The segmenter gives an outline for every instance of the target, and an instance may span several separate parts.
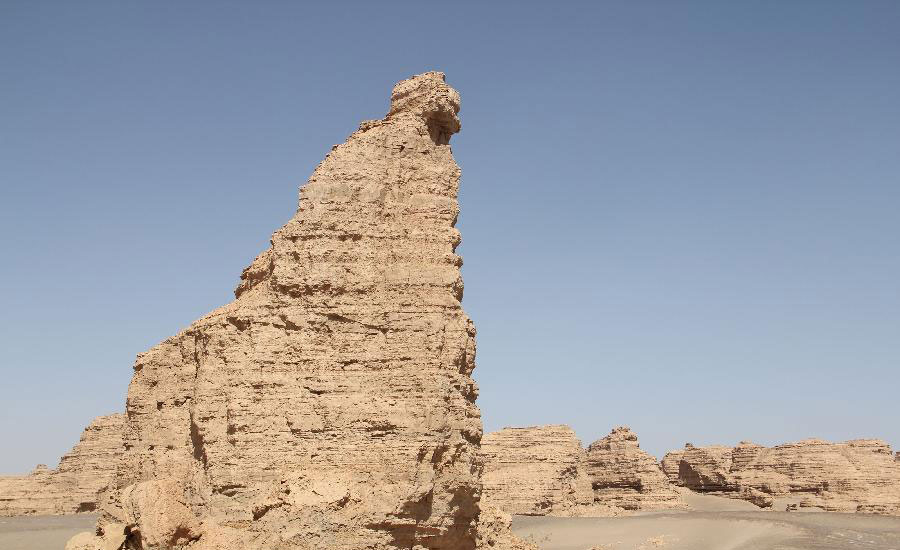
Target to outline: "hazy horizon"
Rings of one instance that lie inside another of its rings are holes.
[[[620,424],[632,427],[644,448],[658,457],[685,444],[733,444],[746,439],[768,445],[814,437],[837,441],[875,436],[900,447],[897,401],[900,368],[900,2],[689,2],[423,5],[359,3],[342,7],[226,2],[185,4],[10,2],[0,4],[0,152],[3,308],[0,473],[25,473],[38,463],[55,464],[94,416],[123,411],[133,358],[230,299],[242,271],[295,212],[298,189],[325,154],[366,120],[385,116],[393,83],[426,70],[441,70],[461,95],[462,131],[450,141],[462,172],[460,200],[465,309],[477,326],[479,400],[486,432],[509,426],[569,423],[586,446]]]

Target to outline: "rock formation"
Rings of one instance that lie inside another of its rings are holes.
[[[0,476],[0,516],[9,516],[39,514],[70,514],[93,511],[97,509],[101,491],[105,488],[115,473],[118,462],[123,452],[123,441],[122,437],[125,418],[124,413],[95,418],[83,432],[79,442],[61,459],[57,469],[52,470],[40,464],[30,474],[22,476]]]
[[[521,428],[506,428],[483,436],[481,449],[484,465],[482,502],[493,505],[507,513],[526,515],[578,515],[577,510],[591,504],[593,500],[590,482],[584,470],[584,451],[573,430],[564,424]]]
[[[271,237],[271,246],[244,269],[233,300],[137,358],[127,398],[126,451],[99,526],[125,524],[129,548],[419,549],[465,549],[475,547],[480,487],[478,450],[482,429],[472,372],[475,366],[475,328],[461,307],[463,287],[460,271],[457,192],[460,174],[448,142],[459,129],[459,95],[444,83],[444,74],[431,72],[400,82],[392,91],[390,111],[384,120],[366,121],[342,144],[334,147],[300,191],[298,213]]]
[[[635,510],[676,509],[687,507],[652,456],[639,449],[636,435],[627,428],[617,428],[608,436],[592,444],[586,451],[568,426],[557,425],[525,428],[508,428],[483,436],[482,455],[484,460],[483,501],[508,513],[530,515],[587,516],[612,516]]]
[[[688,444],[684,450],[671,453],[662,460],[665,465],[678,461],[678,476],[683,486],[699,492],[713,493],[748,500],[762,507],[773,507],[780,498],[790,508],[819,508],[830,511],[878,513],[900,515],[900,468],[889,445],[879,440],[854,440],[843,443],[830,443],[816,438],[769,448],[746,441],[732,448],[718,446],[694,447]]]
[[[637,437],[628,427],[617,427],[607,436],[591,444],[587,450],[586,470],[592,485],[595,502],[600,502],[628,510],[646,510],[676,508],[685,508],[686,504],[682,501],[678,492],[671,484],[654,457],[640,449]]]
[[[678,485],[683,485],[679,476],[679,471],[681,459],[685,451],[681,450],[671,451],[665,455],[663,459],[660,462],[660,467],[671,483]],[[687,448],[691,444],[686,444]]]

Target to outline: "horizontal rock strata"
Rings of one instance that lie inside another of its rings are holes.
[[[482,447],[484,466],[484,501],[508,513],[532,515],[583,516],[609,516],[637,510],[676,509],[687,507],[660,468],[655,459],[640,449],[635,435],[627,428],[617,428],[608,436],[594,443],[586,451],[568,426],[557,425],[522,428],[507,428],[484,436]]]
[[[773,507],[780,498],[791,508],[819,508],[830,511],[874,513],[900,515],[900,467],[890,446],[881,440],[864,439],[833,444],[816,438],[769,448],[746,441],[732,448],[719,446],[703,447],[687,446],[666,456],[663,460],[668,472],[672,471],[671,463],[678,462],[678,477],[683,486],[699,492],[712,493],[748,500],[762,507]]]
[[[124,450],[123,443],[124,413],[95,418],[83,432],[79,442],[60,461],[58,468],[52,470],[41,464],[29,474],[21,476],[0,476],[0,516],[10,516],[40,514],[71,514],[96,511],[102,492],[113,477]]]
[[[233,300],[137,358],[127,400],[126,453],[99,526],[125,524],[128,548],[261,549],[468,549],[476,545],[480,490],[478,449],[482,429],[472,374],[475,364],[475,328],[461,307],[463,287],[460,270],[457,194],[460,174],[448,142],[459,129],[459,97],[439,73],[425,73],[396,85],[386,119],[363,122],[344,144],[335,146],[301,189],[297,214],[271,237],[271,245],[243,272]]]
[[[587,450],[586,471],[592,485],[595,501],[628,510],[646,510],[687,508],[676,488],[671,484],[654,457],[640,449],[637,436],[627,427],[617,427],[607,436],[591,444]]]
[[[564,425],[518,428],[505,428],[497,432],[485,434],[482,440],[481,452],[484,464],[482,501],[511,514],[532,515],[572,515],[577,508],[591,505],[593,498],[590,484],[583,467],[584,451],[573,430]]]

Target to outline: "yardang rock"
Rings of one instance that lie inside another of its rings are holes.
[[[97,509],[102,492],[113,477],[123,452],[123,431],[125,420],[125,414],[114,414],[96,418],[85,428],[78,443],[60,459],[59,465],[54,471],[40,464],[30,474],[22,476],[0,476],[0,516],[9,516],[39,514],[73,514],[83,512],[91,512]]]
[[[511,514],[532,515],[578,515],[578,509],[590,505],[593,499],[590,483],[584,470],[584,451],[573,430],[566,425],[553,425],[518,428],[507,428],[483,435],[481,452],[484,459],[483,488],[482,501]]]
[[[367,121],[342,144],[335,146],[301,189],[297,214],[271,237],[271,246],[244,270],[233,300],[137,358],[128,394],[124,462],[100,522],[125,522],[129,530],[128,548],[173,548],[388,549],[394,548],[465,549],[476,545],[480,465],[477,452],[482,429],[472,372],[475,366],[475,327],[461,307],[463,288],[460,270],[457,194],[460,174],[448,142],[459,129],[457,92],[445,84],[443,73],[430,72],[399,82],[392,92],[390,112],[383,120]],[[167,517],[162,501],[178,502],[191,513]]]

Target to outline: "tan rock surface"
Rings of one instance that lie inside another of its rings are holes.
[[[682,457],[685,451],[681,450],[675,450],[666,454],[660,462],[660,468],[672,484],[679,485],[683,485],[679,476],[679,470]]]
[[[594,499],[591,486],[584,469],[584,450],[573,429],[564,425],[552,425],[518,428],[507,428],[483,435],[481,451],[484,464],[482,501],[511,514],[530,515],[578,515],[578,509],[590,505]]]
[[[107,485],[114,474],[123,451],[123,431],[125,419],[124,413],[95,418],[83,432],[79,442],[61,459],[58,467],[52,470],[41,464],[29,474],[22,476],[0,476],[0,516],[11,516],[37,514],[69,514],[94,511],[97,507],[101,492]]]
[[[183,503],[202,527],[175,541],[172,547],[316,549],[391,548],[467,549],[475,546],[480,487],[478,449],[482,429],[472,374],[475,364],[475,328],[461,308],[462,289],[456,225],[459,171],[447,142],[458,129],[459,97],[439,73],[427,73],[399,83],[392,92],[390,113],[384,120],[364,122],[342,145],[335,146],[301,189],[297,215],[271,237],[271,248],[259,255],[243,273],[233,300],[137,358],[127,400],[126,454],[100,521],[124,521],[141,531],[141,541],[165,540],[172,524],[165,520],[150,534],[128,513],[133,486],[151,480],[183,491],[167,498]],[[141,516],[163,513],[148,499],[139,505]],[[143,545],[129,537],[130,548]]]
[[[617,427],[607,436],[591,444],[587,450],[586,470],[593,488],[595,502],[611,505],[628,510],[646,510],[680,508],[687,508],[675,487],[671,484],[654,457],[639,448],[637,436],[628,427]]]
[[[699,492],[715,493],[751,501],[762,507],[818,508],[830,511],[874,513],[900,515],[900,468],[889,445],[879,440],[854,440],[842,443],[830,443],[816,438],[769,448],[749,442],[742,442],[734,448],[720,447],[687,447],[680,453],[679,476],[684,486]]]

